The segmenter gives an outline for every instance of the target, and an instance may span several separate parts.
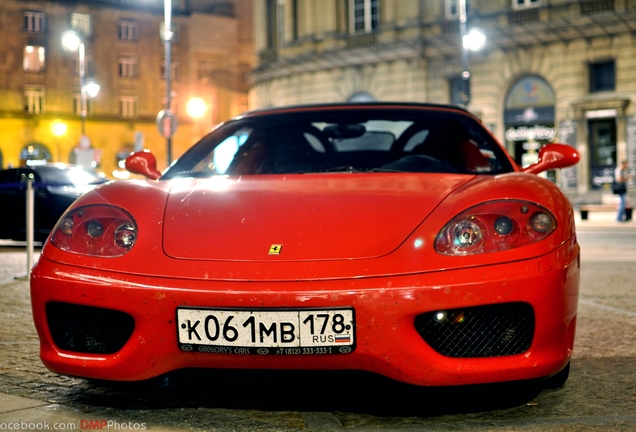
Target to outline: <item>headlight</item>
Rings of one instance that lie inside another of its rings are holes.
[[[503,200],[481,204],[464,211],[452,219],[437,235],[435,243],[435,249],[438,253],[446,255],[459,256],[501,251],[523,246],[547,238],[556,228],[556,220],[550,211],[536,204],[524,201],[514,200]]]
[[[132,217],[129,213],[118,207],[107,205],[91,205],[75,209],[62,217],[54,229],[51,238],[52,243],[58,248],[68,251],[86,255],[106,257],[120,256],[128,252],[133,246],[137,237],[137,227]]]

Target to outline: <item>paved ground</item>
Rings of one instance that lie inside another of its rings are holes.
[[[535,386],[484,386],[454,389],[416,389],[364,374],[274,373],[256,375],[210,372],[183,372],[142,384],[126,385],[109,385],[61,376],[48,372],[39,362],[37,338],[31,321],[27,281],[13,278],[26,273],[24,249],[0,244],[0,370],[0,429],[78,429],[178,431],[391,431],[418,430],[541,431],[636,430],[636,295],[632,277],[636,254],[636,223],[617,224],[610,213],[596,213],[587,221],[578,220],[583,266],[577,338],[570,380],[562,389],[541,391]]]

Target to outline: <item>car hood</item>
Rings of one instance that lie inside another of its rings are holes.
[[[286,261],[356,259],[379,257],[395,250],[451,191],[470,180],[470,176],[392,174],[370,174],[253,176],[174,180],[166,204],[163,225],[163,250],[170,257],[182,259],[236,261]]]

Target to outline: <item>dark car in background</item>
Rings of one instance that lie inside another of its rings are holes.
[[[34,241],[44,241],[62,214],[77,198],[97,185],[107,181],[95,172],[87,170],[80,166],[59,164],[44,164],[10,169],[0,170],[0,204],[3,222],[0,226],[0,239],[21,240],[26,240],[26,201],[27,181],[32,175],[34,192]]]

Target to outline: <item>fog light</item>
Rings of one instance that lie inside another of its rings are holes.
[[[443,311],[438,311],[440,312],[435,313],[433,317],[435,321],[442,323],[446,321],[447,319],[447,312]]]

